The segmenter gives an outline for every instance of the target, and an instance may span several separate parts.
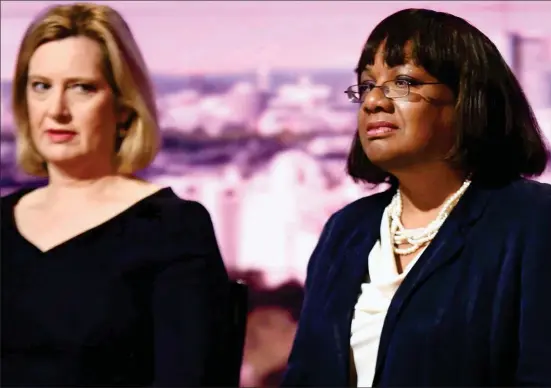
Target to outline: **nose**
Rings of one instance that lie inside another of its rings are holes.
[[[393,105],[392,100],[386,97],[383,90],[383,87],[375,87],[366,95],[362,104],[362,111],[369,113],[380,111],[388,111],[392,110]]]
[[[49,116],[57,120],[63,119],[69,117],[69,109],[66,99],[65,91],[63,89],[51,94],[49,99],[48,112]]]

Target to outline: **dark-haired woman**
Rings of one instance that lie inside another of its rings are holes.
[[[391,185],[387,191],[358,200],[335,213],[326,224],[309,263],[303,307],[283,386],[444,386],[525,385],[551,386],[551,252],[548,245],[551,235],[551,186],[526,179],[543,173],[549,158],[538,125],[519,83],[492,42],[471,24],[450,14],[411,8],[396,13],[383,20],[369,36],[356,68],[358,84],[347,89],[350,100],[359,104],[358,126],[348,159],[348,172],[356,181]]]

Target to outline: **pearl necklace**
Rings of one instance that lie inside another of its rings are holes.
[[[400,190],[397,190],[389,206],[390,229],[394,252],[399,255],[408,255],[417,251],[436,236],[440,228],[447,218],[461,197],[465,192],[471,183],[471,180],[467,178],[462,185],[452,196],[447,199],[436,218],[427,226],[423,228],[410,229],[406,229],[401,222],[402,204]],[[399,248],[399,245],[407,243],[411,246],[404,248]]]

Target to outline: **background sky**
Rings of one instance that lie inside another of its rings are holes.
[[[370,31],[382,18],[397,10],[409,7],[423,7],[447,11],[467,19],[497,42],[505,31],[521,30],[525,34],[551,36],[551,1],[485,1],[418,2],[406,1],[235,1],[140,1],[104,1],[118,10],[127,19],[152,71],[156,73],[177,74],[204,73],[227,73],[252,70],[263,67],[274,69],[329,68],[353,68],[360,50]],[[18,46],[26,28],[36,14],[49,4],[65,2],[29,1],[2,1],[0,19],[1,79],[11,79]],[[503,11],[496,17],[496,8]]]

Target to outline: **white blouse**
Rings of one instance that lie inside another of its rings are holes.
[[[388,207],[383,213],[380,229],[380,240],[376,242],[368,257],[368,265],[370,282],[364,282],[361,287],[361,292],[356,304],[351,326],[351,337],[350,342],[357,375],[357,387],[368,387],[372,386],[381,334],[385,318],[392,298],[406,275],[417,261],[424,249],[421,249],[417,256],[404,268],[403,273],[399,273],[397,268],[391,240]]]

